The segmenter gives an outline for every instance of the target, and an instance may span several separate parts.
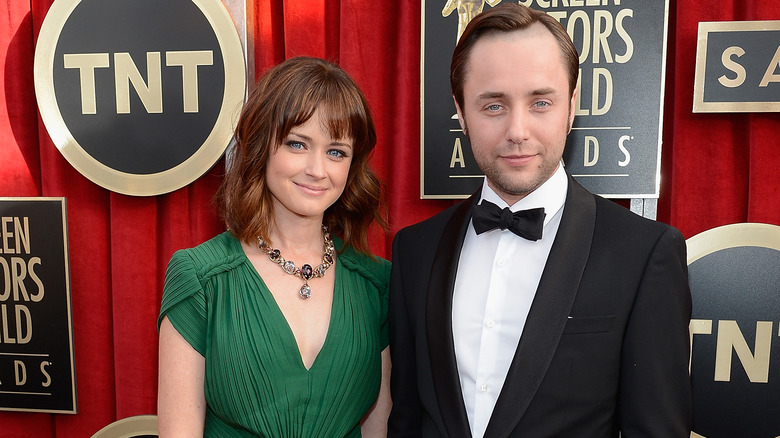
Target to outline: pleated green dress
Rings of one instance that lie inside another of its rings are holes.
[[[337,256],[335,267],[335,287],[329,329],[322,348],[310,369],[304,367],[293,333],[275,300],[243,251],[240,242],[228,231],[194,248],[178,251],[173,256],[167,270],[159,323],[166,315],[176,330],[205,358],[206,437],[282,437],[331,438],[360,436],[359,421],[376,400],[381,378],[381,351],[388,345],[387,320],[387,299],[390,263],[382,259],[374,260],[357,252],[349,246]],[[335,238],[336,249],[343,247],[344,243]]]

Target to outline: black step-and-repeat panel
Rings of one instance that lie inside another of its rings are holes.
[[[77,413],[74,357],[66,210],[65,198],[0,198],[0,410]]]

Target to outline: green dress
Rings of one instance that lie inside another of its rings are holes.
[[[205,377],[204,388],[207,407],[204,435],[222,437],[360,437],[359,421],[376,400],[381,380],[381,352],[388,344],[387,317],[387,299],[390,265],[388,261],[362,255],[349,246],[336,256],[334,296],[329,328],[322,348],[309,370],[304,366],[293,334],[275,300],[243,251],[240,242],[228,231],[194,248],[178,251],[173,255],[167,270],[159,322],[166,315],[176,330],[205,358]],[[335,238],[336,249],[341,249],[345,244]]]

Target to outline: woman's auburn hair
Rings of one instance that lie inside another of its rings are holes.
[[[231,232],[241,241],[250,244],[258,237],[267,241],[273,220],[272,196],[266,182],[266,169],[271,154],[278,149],[293,127],[303,124],[318,110],[323,123],[334,139],[352,139],[352,159],[344,191],[337,201],[324,212],[323,222],[331,233],[339,237],[359,251],[369,254],[368,229],[374,220],[386,231],[387,226],[380,208],[382,189],[381,183],[369,166],[368,162],[377,140],[375,129],[366,99],[353,80],[345,71],[330,62],[310,57],[296,57],[287,60],[270,69],[259,81],[242,109],[234,134],[234,145],[227,158],[226,173],[216,196],[216,202],[222,218]]]

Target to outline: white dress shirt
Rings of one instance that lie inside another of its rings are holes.
[[[518,236],[507,230],[496,229],[477,235],[470,223],[462,247],[454,289],[452,319],[454,344],[461,387],[472,435],[476,438],[483,436],[512,361],[554,239],[558,229],[568,186],[568,178],[560,164],[554,175],[534,191],[510,207],[512,211],[543,207],[546,212],[542,240],[531,241]],[[480,201],[487,200],[503,208],[509,206],[484,182]]]

